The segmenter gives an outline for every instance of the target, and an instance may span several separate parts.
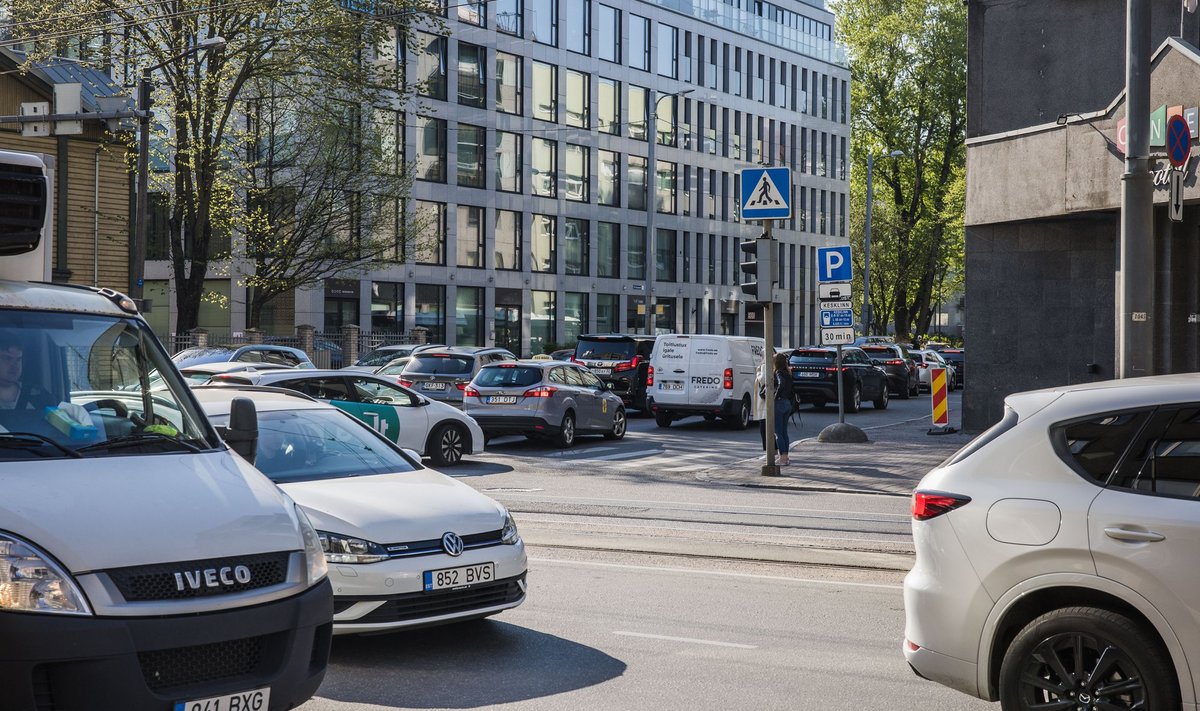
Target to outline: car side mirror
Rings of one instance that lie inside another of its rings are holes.
[[[229,424],[223,435],[226,442],[232,449],[253,465],[256,460],[257,441],[259,434],[258,429],[256,408],[252,400],[244,397],[237,397],[232,400]]]

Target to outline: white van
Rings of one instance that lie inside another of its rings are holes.
[[[763,338],[714,335],[671,334],[658,336],[651,357],[647,380],[647,399],[659,427],[669,427],[674,420],[693,415],[701,415],[710,420],[720,417],[736,429],[745,429],[751,421],[756,371],[763,361],[765,346]]]
[[[230,447],[253,459],[258,423],[253,403],[245,399],[235,406],[225,443],[210,424],[176,368],[129,298],[108,289],[0,280],[0,709],[272,710],[293,708],[313,695],[325,674],[332,632],[332,595],[320,539],[301,509]],[[29,182],[48,179],[36,165],[11,161],[0,151],[0,215],[10,197],[19,195],[25,222],[0,221],[0,277],[6,273],[9,256],[47,248],[36,227],[46,222],[28,209],[53,191]]]

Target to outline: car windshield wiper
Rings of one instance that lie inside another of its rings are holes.
[[[187,441],[163,434],[150,432],[141,432],[115,437],[88,445],[76,451],[81,452],[96,451],[148,444],[168,444],[192,452],[201,452],[201,448]]]
[[[48,445],[73,458],[83,458],[78,452],[50,438],[39,434],[28,432],[2,432],[0,436],[0,447],[11,448],[24,448],[43,445]]]

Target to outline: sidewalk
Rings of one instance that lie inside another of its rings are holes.
[[[838,444],[818,442],[815,437],[793,442],[790,451],[791,465],[782,467],[780,477],[761,476],[762,456],[699,472],[697,477],[710,481],[736,483],[743,486],[908,496],[923,476],[971,440],[972,436],[960,433],[929,436],[930,424],[929,416],[896,424],[864,428],[870,441],[862,444]],[[952,417],[951,426],[959,427],[958,418]]]

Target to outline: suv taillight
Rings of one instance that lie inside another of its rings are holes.
[[[655,370],[652,365],[648,367],[648,372],[646,380],[646,386],[651,388],[654,384],[654,376]]]
[[[725,368],[723,376],[723,389],[729,390],[733,390],[733,372],[732,368]]]
[[[915,520],[928,520],[949,512],[971,502],[970,497],[939,491],[918,491],[913,493],[912,504],[912,515]]]
[[[399,379],[398,381],[402,386],[407,387],[412,387],[413,383],[412,381],[403,379]]]
[[[530,389],[524,392],[523,397],[530,398],[550,398],[557,390],[557,388],[550,386],[542,386],[540,387]]]
[[[478,398],[480,395],[479,391],[473,387],[468,385],[464,387],[463,392],[464,397],[473,397]]]
[[[614,366],[614,371],[622,371],[635,370],[638,366],[640,362],[640,356],[635,355],[631,361],[619,363]]]

